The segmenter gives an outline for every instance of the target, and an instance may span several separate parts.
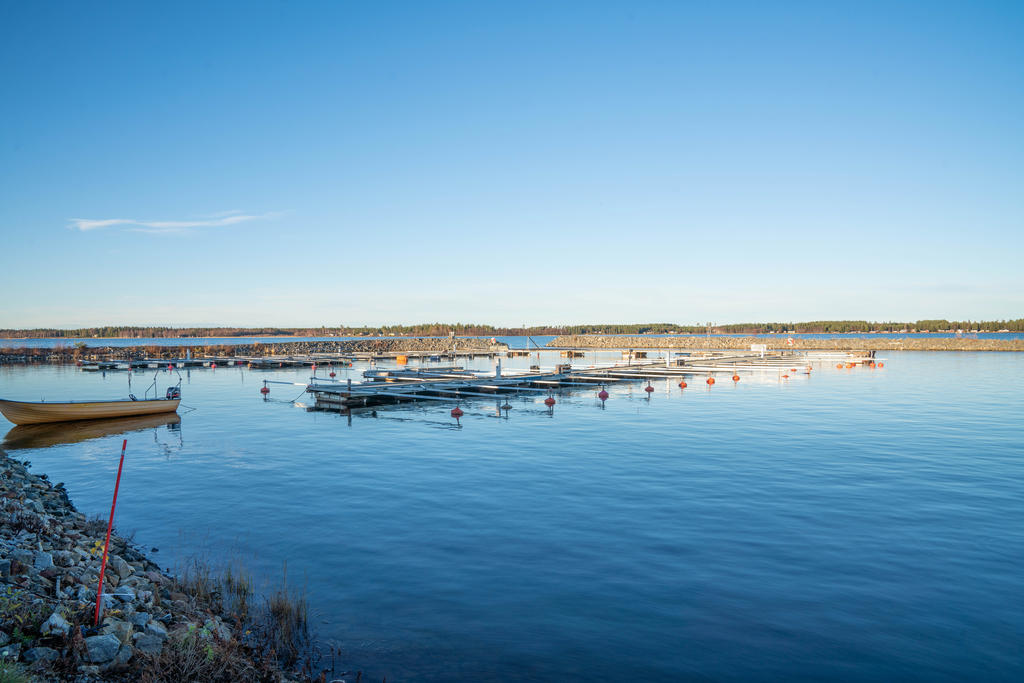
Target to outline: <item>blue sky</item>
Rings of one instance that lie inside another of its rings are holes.
[[[1024,317],[1024,3],[467,2],[7,3],[0,6],[0,239],[0,327],[132,324],[320,325],[471,321],[505,325],[592,322],[965,318]]]

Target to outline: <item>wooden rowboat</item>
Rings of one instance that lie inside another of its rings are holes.
[[[124,400],[61,402],[28,402],[12,401],[0,399],[0,412],[10,421],[18,425],[143,415],[176,412],[181,398],[160,398],[148,400]]]

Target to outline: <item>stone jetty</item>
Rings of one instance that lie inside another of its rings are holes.
[[[45,475],[30,474],[27,465],[0,450],[0,672],[4,681],[185,681],[285,681],[308,680],[299,674],[286,675],[255,639],[260,630],[223,597],[224,586],[197,580],[191,584],[161,572],[158,566],[121,536],[112,536],[104,583],[104,615],[98,627],[94,627],[94,611],[107,521],[88,519],[74,508],[62,483],[52,484]]]
[[[232,345],[218,344],[191,346],[160,346],[156,345],[43,348],[9,347],[0,349],[0,364],[40,362],[67,363],[83,360],[131,361],[149,358],[164,359],[184,358],[187,351],[196,357],[205,355],[249,357],[287,355],[370,353],[447,353],[454,349],[460,352],[499,353],[508,350],[508,345],[485,338],[421,338],[389,337],[353,340],[283,341]]]
[[[689,335],[655,336],[565,335],[557,337],[546,345],[553,348],[633,349],[708,349],[712,350],[741,349],[750,350],[752,344],[766,344],[769,349],[854,351],[858,350],[911,351],[1024,351],[1024,339],[1008,339],[920,337],[885,338],[872,335],[857,337],[827,338],[810,338],[794,336],[792,345],[786,335],[774,335],[770,337],[733,337]]]

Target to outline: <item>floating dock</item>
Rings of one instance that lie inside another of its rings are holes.
[[[627,362],[574,368],[568,363],[555,365],[553,370],[534,369],[503,374],[500,367],[493,373],[472,372],[456,366],[447,367],[370,369],[363,373],[364,382],[353,382],[314,377],[305,388],[315,399],[314,409],[334,411],[412,401],[439,401],[456,402],[462,399],[491,398],[505,394],[529,393],[550,394],[562,388],[597,387],[614,382],[675,378],[680,380],[697,374],[706,375],[712,385],[714,373],[727,373],[738,381],[739,373],[776,373],[782,379],[798,373],[810,374],[814,362],[833,362],[838,354],[814,354],[791,352],[739,353],[690,355],[666,354],[665,358],[635,362],[631,357]],[[843,354],[843,362],[850,365],[870,362],[872,357]]]

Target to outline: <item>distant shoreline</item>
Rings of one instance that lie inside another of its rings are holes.
[[[799,350],[834,350],[839,351],[862,350],[913,351],[987,351],[1024,352],[1024,339],[982,339],[966,337],[909,337],[885,338],[862,336],[856,337],[812,338],[780,335],[771,338],[747,336],[743,337],[679,337],[582,335],[567,335],[557,337],[546,345],[550,348],[608,349],[734,349],[751,350],[752,345],[764,344],[767,348]]]

